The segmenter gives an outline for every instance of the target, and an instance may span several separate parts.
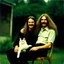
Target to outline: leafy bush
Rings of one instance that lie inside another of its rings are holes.
[[[8,36],[5,40],[0,42],[0,53],[4,53],[9,49],[13,48],[13,43],[11,39],[12,38],[8,38]]]

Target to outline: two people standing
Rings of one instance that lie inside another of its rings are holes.
[[[11,64],[28,64],[28,62],[26,61],[36,59],[38,57],[43,56],[43,57],[47,56],[47,52],[51,47],[53,44],[55,40],[55,38],[58,32],[57,30],[57,26],[56,25],[53,21],[49,16],[50,15],[44,14],[42,14],[38,19],[36,23],[35,17],[31,16],[28,17],[26,22],[24,26],[20,31],[18,36],[14,44],[14,49],[10,50],[7,51],[7,56],[10,63]],[[26,40],[28,45],[32,45],[32,47],[30,47],[25,51],[27,52],[23,52],[20,54],[20,58],[18,59],[17,60],[17,55],[19,44],[19,37],[23,39],[24,37]],[[12,59],[13,58],[15,59]]]

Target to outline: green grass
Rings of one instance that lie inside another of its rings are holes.
[[[58,51],[54,51],[52,57],[52,64],[64,64],[64,50],[60,50]],[[9,62],[7,58],[6,54],[0,54],[0,64],[9,64]],[[35,60],[34,64],[41,64],[41,61],[39,60]],[[45,59],[44,64],[48,64],[48,61],[46,60]],[[29,64],[31,64],[31,61],[29,61]]]
[[[0,54],[0,64],[10,64],[7,58],[6,54]]]

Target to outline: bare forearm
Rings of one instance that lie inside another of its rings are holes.
[[[51,41],[50,43],[40,46],[38,46],[38,49],[47,48],[51,48]]]

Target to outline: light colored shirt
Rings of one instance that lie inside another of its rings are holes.
[[[42,43],[43,44],[47,44],[49,42],[54,43],[55,37],[55,30],[51,29],[50,30],[47,26],[44,30],[42,27],[38,35],[38,40],[37,38],[36,44]]]

